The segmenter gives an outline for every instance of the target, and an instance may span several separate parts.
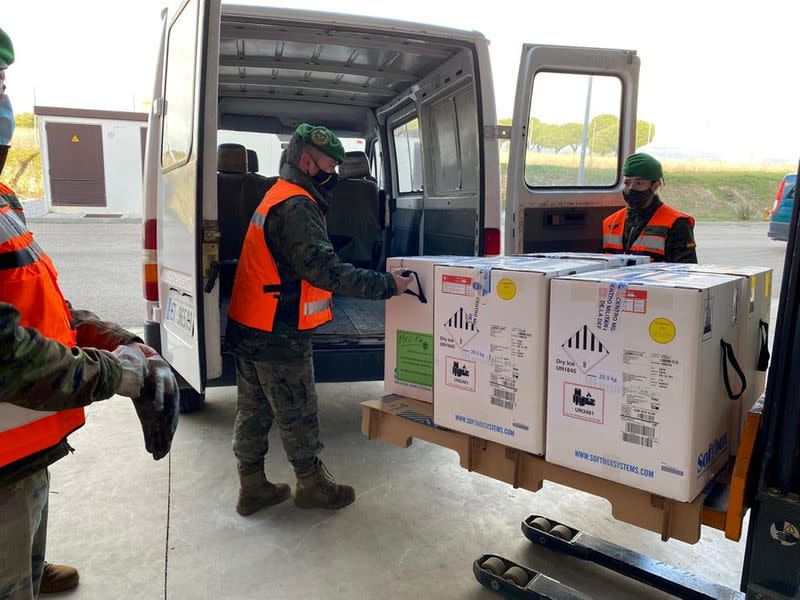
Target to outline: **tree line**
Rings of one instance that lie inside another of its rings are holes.
[[[528,142],[529,150],[540,152],[544,150],[550,150],[557,154],[563,150],[576,152],[580,149],[584,135],[583,123],[572,122],[560,124],[545,123],[536,118],[531,118],[528,125],[529,129]],[[589,121],[586,133],[586,144],[590,153],[601,155],[613,154],[617,151],[619,144],[620,121],[617,116],[610,114],[601,114],[594,117]],[[651,142],[655,136],[656,128],[654,123],[637,119],[635,144],[637,149]],[[499,125],[510,126],[512,119],[499,119]]]

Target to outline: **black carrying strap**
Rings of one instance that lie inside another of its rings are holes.
[[[737,400],[741,398],[747,387],[746,377],[734,355],[733,347],[728,343],[721,339],[722,355],[722,370],[724,383],[728,394],[731,400]],[[733,367],[741,382],[741,388],[738,394],[734,394],[730,384],[729,365]]]
[[[406,270],[402,272],[402,277],[407,277],[413,275],[416,281],[418,292],[419,293],[415,292],[410,289],[405,290],[404,294],[408,294],[418,298],[421,303],[425,304],[428,302],[423,289],[417,272],[410,270]]]
[[[757,362],[757,370],[761,372],[766,372],[768,368],[770,358],[769,343],[769,324],[763,320],[759,320],[759,324],[761,339],[761,346]]]

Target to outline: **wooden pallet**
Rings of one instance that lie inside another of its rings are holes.
[[[464,468],[533,492],[538,491],[546,480],[605,498],[611,503],[613,518],[659,533],[664,541],[673,538],[692,544],[699,542],[701,525],[706,524],[735,535],[737,521],[739,536],[741,532],[741,520],[746,510],[744,503],[746,485],[741,486],[741,493],[716,493],[717,503],[713,508],[705,508],[706,499],[714,486],[708,486],[705,492],[691,503],[675,501],[638,489],[546,462],[543,458],[466,434],[436,427],[433,423],[432,404],[394,395],[387,395],[380,399],[362,403],[362,432],[371,440],[379,439],[402,448],[410,446],[414,437],[456,451]],[[738,459],[726,472],[734,474],[732,481],[747,480],[749,473],[749,455],[748,465],[742,469]],[[741,497],[741,503],[731,512],[728,507],[735,499]],[[742,448],[750,444],[746,426],[742,441]],[[726,482],[717,482],[717,489]]]

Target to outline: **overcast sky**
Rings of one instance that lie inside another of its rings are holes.
[[[800,37],[796,34],[800,19],[800,3],[796,0],[764,0],[746,3],[717,0],[674,0],[662,3],[638,0],[565,0],[530,2],[459,2],[416,0],[359,2],[352,0],[273,1],[240,3],[323,10],[416,21],[480,31],[490,39],[498,117],[511,117],[521,48],[524,42],[633,49],[640,55],[639,118],[656,122],[658,146],[718,154],[730,160],[754,162],[779,159],[795,163],[800,156]],[[8,92],[18,112],[30,110],[34,102],[44,105],[141,111],[143,100],[151,96],[155,61],[160,32],[160,12],[167,0],[3,0],[4,10],[0,26],[12,36],[18,59],[8,74]]]

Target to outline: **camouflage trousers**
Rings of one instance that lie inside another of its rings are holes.
[[[319,440],[318,401],[315,387],[312,357],[310,351],[306,357],[265,361],[253,361],[237,357],[237,404],[234,428],[233,450],[239,462],[239,467],[244,470],[262,463],[269,450],[268,435],[274,420],[277,420],[282,443],[288,459],[296,470],[307,469],[315,464],[317,455],[323,447]]]
[[[42,469],[10,485],[0,484],[0,540],[0,600],[33,600],[38,597],[44,563],[48,514],[49,476],[47,469]]]

